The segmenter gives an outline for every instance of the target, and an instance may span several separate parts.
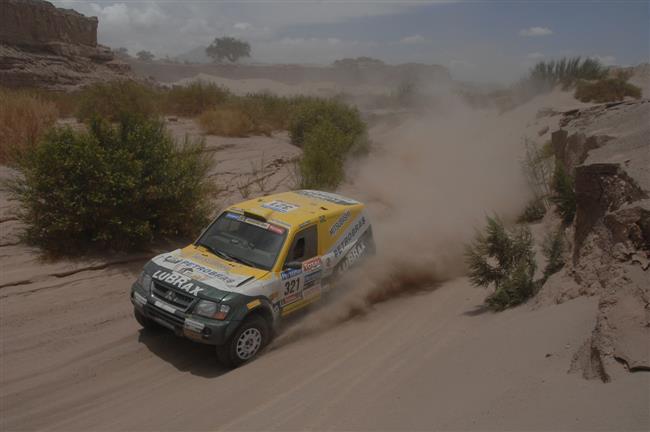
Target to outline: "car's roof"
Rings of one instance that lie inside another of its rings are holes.
[[[313,190],[300,190],[274,194],[241,202],[230,206],[227,210],[251,214],[271,222],[278,222],[293,227],[316,218],[335,216],[349,209],[363,207],[363,204],[357,201],[337,194]]]

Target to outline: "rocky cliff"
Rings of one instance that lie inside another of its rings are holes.
[[[572,228],[572,253],[566,274],[578,283],[569,291],[559,280],[563,275],[553,276],[543,288],[542,294],[556,302],[562,302],[581,295],[599,296],[599,313],[594,330],[574,359],[574,370],[581,370],[585,377],[596,377],[608,381],[615,370],[613,363],[621,363],[630,371],[650,370],[650,124],[650,99],[598,105],[593,107],[565,112],[561,122],[562,128],[552,134],[552,144],[556,158],[575,179],[576,217]]]
[[[41,0],[1,0],[0,5],[0,85],[15,87],[39,87],[53,89],[69,89],[78,87],[92,82],[129,76],[130,68],[124,63],[115,59],[111,50],[97,43],[97,17],[87,17],[72,10],[58,8],[48,2]]]

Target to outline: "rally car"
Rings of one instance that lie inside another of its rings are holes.
[[[159,255],[147,263],[130,291],[136,320],[145,328],[162,326],[195,341],[216,346],[217,356],[222,363],[235,367],[252,360],[270,340],[282,318],[320,300],[330,288],[334,279],[366,256],[373,254],[375,249],[370,222],[362,203],[333,193],[311,190],[297,190],[250,200],[228,207],[207,227],[195,242],[182,249]]]

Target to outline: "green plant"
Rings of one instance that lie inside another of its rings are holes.
[[[117,126],[95,119],[90,123],[88,131],[76,131],[69,128],[55,128],[44,137],[30,154],[20,161],[21,177],[9,183],[10,194],[20,203],[20,217],[26,227],[26,239],[54,254],[75,254],[91,249],[108,248],[118,250],[141,249],[149,245],[158,236],[192,235],[203,226],[211,209],[208,198],[213,189],[206,177],[212,163],[205,153],[203,141],[177,143],[165,129],[162,121],[134,116],[123,116]]]
[[[294,113],[289,126],[290,137],[293,144],[299,147],[303,147],[307,133],[313,128],[321,123],[328,122],[346,136],[348,145],[344,150],[346,154],[350,151],[358,151],[363,147],[366,128],[357,109],[349,106],[342,102],[333,99],[328,100],[311,98],[302,100]]]
[[[556,230],[548,233],[543,242],[542,246],[542,250],[547,262],[544,272],[544,280],[564,267],[564,255],[566,251],[566,241],[564,235],[564,231],[562,227],[560,227]]]
[[[0,163],[13,163],[36,145],[38,140],[48,128],[52,126],[58,117],[58,111],[54,103],[37,94],[25,91],[4,89],[0,88]]]
[[[131,80],[117,80],[94,84],[82,90],[76,115],[77,119],[81,121],[89,121],[95,118],[104,118],[110,121],[116,121],[125,116],[132,116],[153,117],[160,114],[160,95],[152,88]]]
[[[587,58],[583,60],[580,56],[571,58],[563,58],[558,60],[544,61],[539,62],[529,71],[528,81],[541,87],[549,89],[557,85],[561,85],[566,89],[574,85],[578,80],[596,80],[605,78],[607,75],[607,69],[596,59]]]
[[[474,285],[487,287],[494,284],[494,292],[486,298],[486,303],[491,309],[500,310],[522,303],[535,293],[536,285],[533,279],[536,268],[532,246],[533,242],[530,230],[526,227],[520,226],[509,231],[505,227],[502,221],[497,217],[487,217],[487,225],[484,232],[477,232],[475,238],[466,248],[466,262],[468,266],[470,280]]]
[[[299,164],[301,181],[301,187],[309,189],[334,189],[344,178],[345,149],[349,146],[349,138],[338,128],[328,121],[324,121],[311,128],[305,137],[302,159]]]
[[[626,97],[631,97],[637,99],[641,99],[642,93],[640,88],[628,82],[625,78],[619,77],[614,77],[592,81],[586,81],[584,80],[578,81],[574,95],[575,98],[583,102],[595,102],[602,103],[622,100]]]
[[[546,207],[542,199],[532,199],[526,206],[523,212],[516,221],[519,223],[531,223],[536,222],[542,219],[546,213]]]
[[[225,103],[233,97],[231,93],[225,88],[215,84],[201,81],[197,81],[184,86],[174,86],[164,94],[164,104],[166,113],[174,114],[184,116],[195,116],[200,114],[207,110],[212,109],[220,105]]]
[[[557,206],[557,213],[561,216],[564,223],[567,224],[571,224],[575,216],[576,208],[576,199],[574,187],[574,179],[566,171],[562,165],[556,161],[554,175],[552,183],[553,193],[550,200]]]
[[[206,48],[206,54],[215,61],[220,62],[226,59],[231,62],[235,62],[244,57],[250,57],[251,48],[249,43],[245,41],[235,38],[226,36],[219,38],[215,38],[211,45]]]

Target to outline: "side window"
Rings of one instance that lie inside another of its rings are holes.
[[[285,262],[296,261],[302,262],[317,255],[317,228],[315,224],[297,233],[295,237],[286,259]]]

